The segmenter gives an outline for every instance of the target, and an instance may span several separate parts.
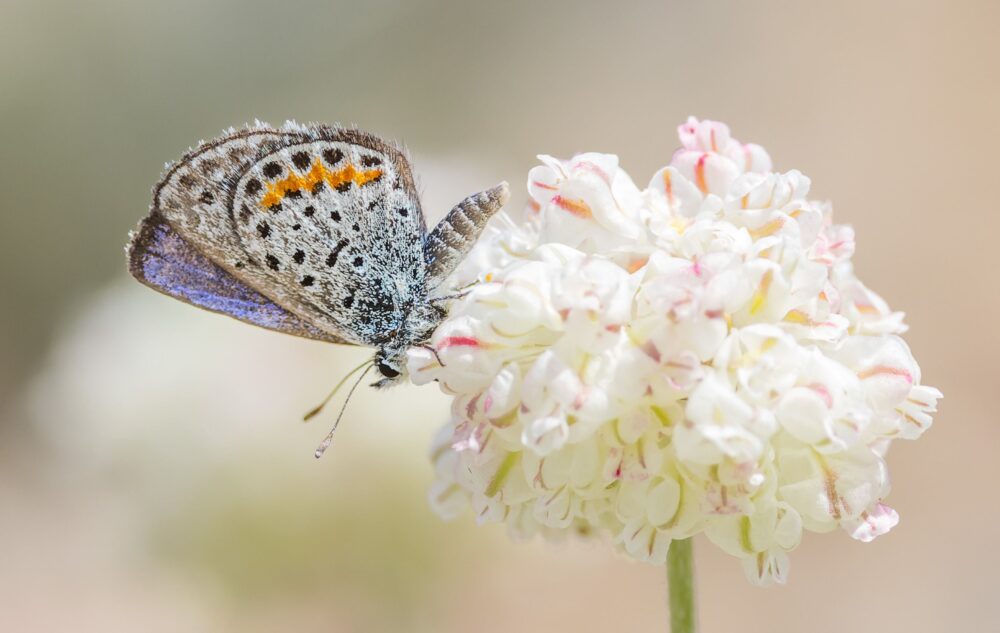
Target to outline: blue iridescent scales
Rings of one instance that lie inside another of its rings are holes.
[[[509,198],[506,183],[464,199],[428,234],[407,157],[400,148],[364,131],[339,127],[289,123],[277,129],[259,123],[201,144],[168,169],[154,189],[151,211],[132,235],[128,248],[129,270],[139,281],[169,296],[258,326],[306,338],[375,347],[374,365],[383,374],[375,386],[388,386],[404,379],[406,349],[425,344],[447,311],[447,278],[475,243],[490,218]]]
[[[141,260],[143,282],[202,309],[230,315],[240,320],[262,327],[313,339],[335,342],[339,340],[301,320],[269,299],[240,282],[189,245],[161,217],[155,216],[144,222],[140,230],[147,233],[136,235],[135,240],[146,244]]]

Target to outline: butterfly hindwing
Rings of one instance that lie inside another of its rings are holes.
[[[131,274],[145,284],[168,295],[204,309],[225,314],[254,325],[302,337],[336,343],[343,341],[308,324],[241,282],[215,264],[179,236],[158,212],[154,212],[143,221],[133,237],[129,249],[129,267]]]

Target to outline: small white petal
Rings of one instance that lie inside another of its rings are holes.
[[[863,542],[869,542],[888,532],[899,523],[898,513],[891,508],[880,503],[876,503],[857,518],[845,521],[841,524],[851,537]]]

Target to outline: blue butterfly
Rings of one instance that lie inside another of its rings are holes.
[[[127,249],[130,273],[143,284],[195,306],[273,330],[327,342],[375,347],[372,364],[382,376],[374,386],[387,387],[405,379],[405,354],[410,347],[427,345],[432,332],[447,314],[447,300],[454,297],[442,286],[475,243],[488,221],[510,197],[506,183],[464,199],[428,234],[408,159],[402,149],[365,131],[322,125],[302,126],[290,123],[278,129],[262,125],[235,130],[198,146],[169,168],[154,189],[150,212],[131,235]]]

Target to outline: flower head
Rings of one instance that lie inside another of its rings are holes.
[[[435,381],[454,398],[451,419],[439,433],[433,452],[438,477],[431,494],[434,507],[450,517],[469,505],[481,522],[505,522],[514,536],[606,533],[627,556],[663,564],[671,541],[703,532],[717,546],[743,561],[749,579],[761,583],[786,580],[788,556],[806,530],[825,532],[838,528],[865,542],[892,529],[899,517],[883,503],[890,486],[884,456],[892,439],[916,439],[930,424],[940,392],[920,383],[920,370],[902,338],[902,317],[857,279],[850,264],[855,245],[851,228],[833,224],[829,205],[808,199],[811,181],[799,172],[772,173],[770,157],[760,146],[735,141],[724,124],[690,118],[679,130],[682,149],[640,190],[611,155],[587,153],[563,161],[545,155],[528,176],[529,205],[522,223],[501,217],[457,272],[458,284],[473,284],[432,337],[431,348],[411,350],[408,365],[415,383]]]

